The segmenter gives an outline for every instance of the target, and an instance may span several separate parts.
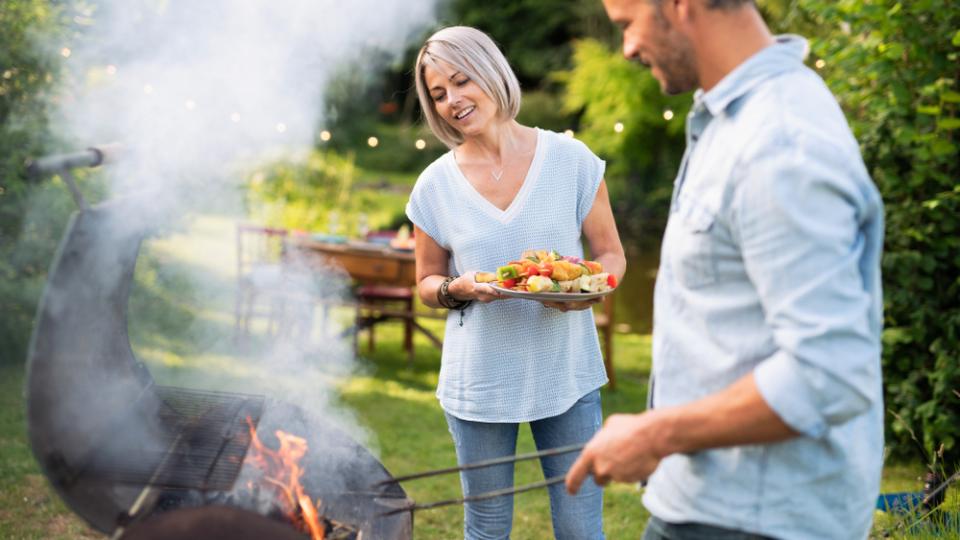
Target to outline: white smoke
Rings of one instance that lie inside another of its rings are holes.
[[[277,150],[289,155],[309,150],[323,122],[324,91],[335,75],[346,70],[371,72],[384,66],[384,59],[397,61],[413,39],[434,22],[435,0],[95,0],[73,19],[84,28],[73,43],[56,44],[70,71],[71,87],[63,89],[53,129],[80,148],[103,142],[119,142],[126,149],[120,161],[105,168],[112,196],[148,191],[159,195],[147,201],[174,209],[203,208],[202,198],[239,198],[237,187],[244,180],[241,172]],[[300,378],[304,386],[286,396],[316,411],[326,406],[330,391],[311,386],[310,369],[299,371],[293,360],[338,366],[339,375],[354,369],[352,352],[327,341],[321,358],[310,348],[291,351],[290,344],[263,355],[265,373],[283,364],[287,378]],[[230,336],[204,336],[207,345]],[[191,381],[191,387],[211,387],[203,381]],[[202,287],[210,278],[191,280]],[[316,403],[303,402],[312,394]],[[338,413],[350,423],[349,413]],[[210,381],[217,380],[214,366]],[[269,379],[258,382],[269,388]],[[196,297],[208,297],[201,289]]]
[[[372,70],[382,67],[376,58],[399,57],[411,39],[418,36],[433,19],[436,0],[116,0],[98,0],[87,12],[91,25],[70,49],[67,62],[78,83],[61,110],[62,128],[80,143],[119,141],[135,152],[133,164],[117,170],[116,186],[121,189],[188,187],[222,179],[231,165],[254,159],[273,148],[309,148],[322,119],[324,88],[338,70]]]

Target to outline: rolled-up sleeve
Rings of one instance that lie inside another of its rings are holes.
[[[772,330],[777,352],[756,366],[754,374],[759,390],[770,407],[792,428],[811,437],[821,438],[831,425],[837,425],[867,411],[878,397],[875,388],[879,379],[879,341],[871,322],[874,304],[863,268],[865,254],[869,255],[867,230],[871,220],[882,219],[881,210],[866,196],[861,184],[868,181],[843,161],[842,151],[806,144],[782,144],[754,157],[740,172],[730,210],[735,240],[739,243],[745,269],[760,298],[766,323]]]

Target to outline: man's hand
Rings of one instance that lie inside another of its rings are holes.
[[[761,395],[751,372],[720,392],[680,406],[659,408],[635,415],[614,415],[608,418],[603,427],[589,442],[566,476],[566,488],[571,494],[576,493],[587,474],[592,474],[597,484],[604,485],[611,481],[633,482],[646,480],[654,471],[662,459],[673,453],[688,453],[713,448],[779,442],[799,435],[774,412]]]
[[[662,423],[663,416],[659,411],[655,410],[640,414],[620,414],[609,416],[603,427],[586,446],[567,474],[565,483],[568,493],[573,494],[577,493],[587,474],[592,474],[596,483],[603,486],[611,481],[630,482],[644,481],[652,474],[666,453],[661,450],[663,431]]]

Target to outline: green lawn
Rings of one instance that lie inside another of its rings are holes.
[[[239,347],[232,339],[233,285],[232,223],[228,218],[207,216],[193,221],[182,233],[148,242],[138,267],[137,284],[130,301],[131,320],[130,333],[134,348],[160,382],[184,386],[258,392],[286,399],[333,416],[343,425],[363,426],[351,431],[375,452],[392,473],[400,474],[456,464],[454,452],[442,413],[434,397],[440,354],[422,335],[417,337],[415,362],[409,367],[400,346],[400,326],[388,325],[378,329],[378,348],[372,353],[362,349],[363,358],[353,361],[349,347],[318,327],[309,342],[300,347],[273,348],[259,334]],[[0,367],[0,538],[66,539],[99,537],[64,507],[39,472],[26,442],[22,393],[24,374],[21,366]],[[603,393],[604,413],[635,411],[643,408],[651,342],[647,335],[621,334],[616,336],[618,391]],[[608,539],[639,538],[646,517],[637,488],[619,483],[608,488],[605,495],[605,525]],[[548,502],[543,490],[517,495],[513,537],[520,539],[551,538]],[[449,506],[416,514],[415,537],[422,539],[447,539],[460,537],[463,509]],[[451,476],[410,482],[403,485],[413,499],[423,501],[451,498],[460,495],[458,478]],[[920,467],[892,466],[885,470],[884,491],[916,490]],[[918,538],[935,537],[931,532],[903,533],[887,515],[878,514],[876,533],[892,529],[894,537]],[[534,462],[518,464],[518,484],[543,479]],[[521,431],[519,453],[535,449],[528,431]],[[350,310],[334,310],[330,318],[342,324],[350,319]],[[960,501],[953,493],[947,505],[957,511]],[[440,321],[427,321],[435,331],[443,330]]]

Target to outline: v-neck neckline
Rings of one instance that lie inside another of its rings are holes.
[[[537,136],[536,146],[533,157],[520,189],[506,209],[501,209],[485,197],[470,183],[457,163],[452,149],[447,155],[447,164],[468,196],[475,201],[486,214],[503,224],[511,222],[523,207],[539,176],[545,152],[545,146],[546,138],[544,132],[539,128],[535,128]]]

